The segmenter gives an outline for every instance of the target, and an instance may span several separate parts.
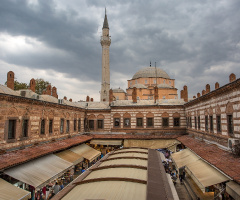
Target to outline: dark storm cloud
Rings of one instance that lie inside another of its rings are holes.
[[[157,62],[157,66],[163,68],[171,77],[176,79],[177,87],[181,91],[183,84],[188,84],[190,95],[194,95],[203,89],[207,83],[213,84],[218,80],[222,86],[228,81],[228,75],[233,71],[239,78],[240,44],[240,0],[214,0],[210,1],[204,0],[200,1],[156,0],[148,1],[142,0],[122,1],[108,0],[64,1],[40,0],[35,6],[30,6],[27,0],[17,0],[13,1],[3,0],[0,5],[0,32],[15,36],[22,35],[34,38],[50,48],[60,50],[62,53],[54,53],[42,52],[26,54],[22,52],[17,54],[12,52],[1,57],[7,63],[25,66],[33,68],[50,69],[65,73],[69,76],[85,80],[101,81],[101,47],[99,42],[104,14],[104,9],[106,5],[112,41],[110,49],[110,64],[111,72],[121,73],[128,79],[132,77],[136,71],[143,67],[149,66],[149,62]],[[116,81],[119,77],[111,77],[114,82],[113,87],[121,86],[122,80]],[[64,9],[59,8],[60,3]]]

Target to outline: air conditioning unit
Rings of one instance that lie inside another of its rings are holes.
[[[228,148],[231,149],[232,149],[234,145],[236,145],[240,143],[240,140],[238,139],[233,138],[229,138],[228,141]]]

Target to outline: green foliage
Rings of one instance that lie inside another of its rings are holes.
[[[36,86],[35,91],[36,93],[41,95],[43,91],[44,90],[45,90],[50,83],[48,81],[44,81],[44,79],[40,79],[42,78],[34,80],[36,81]],[[28,89],[28,85],[25,83],[21,83],[16,80],[14,82],[14,90],[27,89]],[[7,81],[6,80],[5,85],[7,85]]]
[[[44,81],[44,79],[40,79],[42,78],[34,80],[36,81],[36,85],[35,92],[38,94],[42,94],[43,90],[45,90],[50,83],[48,81]]]

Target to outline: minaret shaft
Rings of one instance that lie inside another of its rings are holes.
[[[109,54],[109,49],[111,42],[111,40],[109,34],[109,29],[108,25],[107,16],[105,12],[105,17],[103,25],[101,41],[102,49],[102,75],[101,94],[101,101],[109,101],[110,80],[110,71]]]

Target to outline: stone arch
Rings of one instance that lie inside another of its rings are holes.
[[[115,113],[113,116],[113,118],[121,118],[121,115],[119,113]]]
[[[55,111],[51,110],[48,115],[49,118],[54,118],[54,112]]]
[[[165,117],[169,117],[169,114],[166,112],[165,111],[162,115],[162,117],[167,118]]]
[[[104,115],[100,114],[97,116],[97,119],[105,119]]]
[[[215,113],[219,115],[221,114],[221,109],[219,105],[217,105],[215,109]]]
[[[88,119],[92,119],[90,120],[96,119],[96,116],[94,114],[90,114],[89,116],[88,114]]]
[[[68,120],[70,117],[69,111],[68,113],[67,111],[66,115],[65,115]]]
[[[173,115],[174,118],[180,118],[180,114],[177,112],[176,111]]]
[[[232,114],[234,111],[233,107],[233,103],[229,102],[228,102],[226,106],[226,113],[228,114]]]
[[[126,112],[127,113],[124,113],[123,117],[126,118],[131,118],[131,115],[130,114]]]
[[[210,105],[209,111],[209,115],[213,115],[213,109]]]
[[[145,116],[143,114],[139,112],[139,113],[136,114],[136,118],[143,118]]]
[[[204,112],[205,116],[209,114],[208,109],[205,109]]]
[[[149,118],[154,118],[154,114],[150,112],[148,113],[147,113],[146,117]]]
[[[8,110],[8,115],[11,116],[19,116],[19,113],[17,109],[18,108],[12,107]]]

